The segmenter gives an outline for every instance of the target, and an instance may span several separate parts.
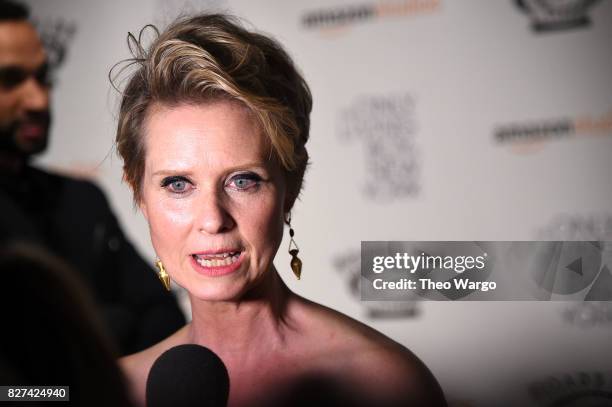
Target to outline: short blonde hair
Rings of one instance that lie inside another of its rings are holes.
[[[199,103],[221,99],[228,99],[240,102],[251,111],[269,141],[273,153],[285,172],[290,209],[299,194],[308,160],[308,154],[305,147],[309,134],[312,99],[309,87],[279,43],[267,36],[247,30],[234,17],[218,14],[205,14],[178,20],[157,37],[147,51],[132,34],[127,37],[135,57],[130,61],[137,67],[122,93],[116,138],[117,149],[123,161],[124,178],[132,188],[136,203],[140,202],[145,157],[144,128],[149,108],[156,103],[172,106],[182,103]]]

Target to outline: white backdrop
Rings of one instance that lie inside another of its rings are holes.
[[[150,22],[163,26],[181,11],[220,10],[236,14],[283,43],[303,72],[315,96],[309,149],[312,160],[302,197],[293,212],[293,222],[304,265],[302,281],[294,281],[284,250],[275,262],[290,287],[299,294],[347,313],[401,342],[423,359],[440,381],[449,399],[460,405],[546,405],[551,399],[586,389],[604,389],[612,393],[612,306],[608,303],[589,304],[514,302],[382,304],[360,302],[353,289],[361,240],[465,240],[612,239],[612,1],[605,0],[588,7],[587,2],[551,2],[550,8],[536,8],[537,1],[487,0],[456,1],[431,0],[377,1],[316,0],[307,2],[268,0],[166,2],[159,0],[119,1],[29,0],[35,14],[47,27],[62,21],[77,28],[74,35],[66,41],[67,58],[59,70],[53,96],[54,120],[50,150],[38,160],[41,165],[94,178],[104,188],[126,231],[146,258],[154,259],[144,218],[132,208],[131,194],[121,182],[121,163],[112,150],[118,97],[109,85],[108,72],[113,64],[129,56],[125,36]],[[589,25],[561,28],[582,15],[591,20]],[[535,31],[533,21],[548,21],[548,31]],[[567,4],[576,6],[571,13],[561,13]],[[350,10],[367,9],[359,19]]]

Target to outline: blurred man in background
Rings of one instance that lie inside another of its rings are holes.
[[[22,5],[9,1],[0,0],[0,242],[26,241],[46,248],[72,265],[90,286],[96,302],[121,354],[128,354],[150,346],[169,335],[184,324],[184,318],[172,294],[164,291],[154,273],[137,254],[122,232],[101,190],[91,183],[54,174],[32,167],[29,163],[31,157],[44,151],[47,145],[50,122],[49,100],[50,96],[49,69],[45,50],[34,27],[28,20],[28,10]],[[19,290],[19,286],[4,289]]]

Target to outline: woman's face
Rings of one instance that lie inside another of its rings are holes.
[[[146,151],[141,208],[148,221],[153,245],[171,278],[197,298],[205,300],[236,300],[257,283],[269,269],[282,238],[285,192],[284,177],[276,160],[270,159],[271,151],[254,120],[245,108],[235,102],[219,101],[199,105],[185,104],[173,107],[152,106],[145,128],[145,145]]]

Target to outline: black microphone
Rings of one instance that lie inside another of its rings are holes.
[[[215,353],[203,346],[192,344],[186,344],[171,348],[159,356],[152,366],[147,379],[146,388],[146,401],[148,407],[157,407],[226,406],[229,394],[229,375],[223,362]]]

